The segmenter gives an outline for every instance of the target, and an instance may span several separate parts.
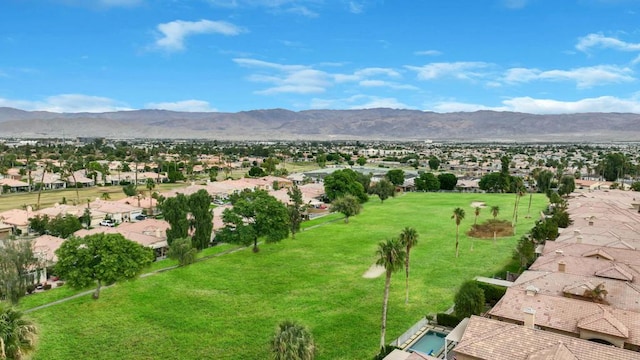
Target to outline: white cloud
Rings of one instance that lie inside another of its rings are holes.
[[[415,55],[428,56],[437,56],[442,55],[442,52],[437,50],[425,50],[423,51],[418,51],[414,52]]]
[[[491,107],[479,104],[466,103],[458,102],[441,102],[436,104],[431,107],[426,111],[432,111],[441,113],[460,112],[472,112],[482,110],[505,111],[509,111],[509,109],[505,107]]]
[[[272,12],[289,13],[301,15],[308,17],[317,17],[318,13],[310,9],[307,5],[316,6],[322,3],[315,0],[208,0],[209,3],[214,6],[226,8],[264,8],[268,9]]]
[[[575,81],[578,88],[588,88],[599,85],[634,81],[633,72],[630,68],[611,65],[601,65],[597,66],[579,68],[568,70],[556,70],[542,71],[537,69],[517,68],[508,69],[503,79],[506,83],[521,83],[539,80],[550,81]]]
[[[364,4],[359,2],[354,1],[350,1],[349,4],[349,10],[351,13],[358,14],[362,13],[364,8]]]
[[[401,74],[394,69],[373,67],[361,69],[349,74],[330,73],[307,65],[286,65],[248,58],[237,58],[232,61],[241,66],[258,69],[259,72],[248,76],[249,81],[271,84],[273,86],[266,89],[257,91],[256,94],[269,95],[283,93],[295,93],[299,94],[322,93],[337,83],[357,83],[365,87],[378,86],[384,86],[396,89],[413,89],[417,87],[375,79],[373,77],[400,78]]]
[[[551,99],[538,99],[530,97],[519,97],[508,99],[503,101],[501,106],[492,107],[478,104],[455,102],[443,102],[433,105],[430,110],[438,112],[447,112],[470,111],[484,110],[505,111],[539,114],[563,114],[578,113],[601,112],[617,112],[640,113],[640,101],[634,98],[626,99],[610,96],[603,96],[601,97],[580,99],[576,101],[563,101]]]
[[[332,86],[331,77],[327,72],[314,69],[308,66],[298,65],[285,65],[253,59],[243,58],[238,58],[233,61],[242,66],[262,70],[272,70],[276,72],[269,74],[263,73],[253,74],[248,77],[249,81],[271,84],[272,86],[266,89],[255,92],[262,95],[269,95],[281,93],[295,93],[299,94],[320,93],[325,91],[327,87]]]
[[[200,100],[190,100],[186,100],[174,102],[147,103],[144,108],[151,109],[157,109],[174,111],[193,112],[216,112],[219,110],[212,108],[208,102]]]
[[[406,68],[416,72],[420,80],[432,80],[445,77],[453,77],[459,79],[468,80],[480,78],[486,76],[486,73],[477,71],[478,70],[488,68],[490,64],[483,62],[454,62],[448,63],[442,62],[440,63],[431,63],[420,67],[414,66],[406,66]]]
[[[413,108],[399,101],[395,98],[388,98],[373,96],[359,94],[347,98],[337,99],[325,99],[315,98],[311,100],[310,108],[317,109],[361,109],[382,108],[405,109]]]
[[[576,49],[583,52],[588,52],[592,48],[609,48],[622,51],[640,51],[640,43],[629,43],[612,37],[608,37],[601,34],[595,34],[593,33],[586,36],[579,38],[578,42],[575,46]]]
[[[0,107],[11,107],[29,111],[39,111],[62,112],[68,113],[89,112],[93,113],[117,111],[132,110],[126,104],[109,98],[85,95],[81,94],[63,94],[48,97],[40,101],[6,99],[0,98]]]
[[[171,22],[159,24],[156,29],[163,35],[154,43],[158,48],[170,51],[179,51],[184,49],[184,41],[187,36],[198,34],[208,34],[213,33],[231,36],[238,35],[246,30],[233,24],[223,21],[213,21],[209,20],[191,21],[176,20]]]

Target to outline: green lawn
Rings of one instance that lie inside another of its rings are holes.
[[[320,224],[278,244],[262,245],[259,253],[243,250],[105,289],[97,302],[87,296],[29,314],[40,326],[40,341],[34,359],[199,359],[265,359],[269,357],[268,342],[278,322],[287,319],[299,320],[310,328],[318,345],[318,359],[367,359],[375,354],[378,348],[384,277],[366,280],[361,276],[375,261],[374,253],[378,242],[398,234],[406,226],[414,226],[420,234],[420,244],[412,251],[411,300],[409,305],[404,305],[404,272],[395,273],[392,283],[388,322],[388,341],[392,340],[426,314],[442,311],[450,307],[456,289],[463,281],[478,275],[492,276],[508,263],[516,240],[532,225],[535,218],[526,219],[528,199],[522,198],[517,236],[494,240],[476,240],[474,252],[470,251],[470,239],[462,235],[460,257],[455,259],[455,224],[451,217],[454,207],[462,207],[467,214],[460,227],[463,234],[474,223],[472,201],[484,201],[488,206],[497,205],[503,210],[498,218],[511,220],[514,195],[471,194],[410,193],[381,203],[373,197],[358,216],[351,218],[349,225],[339,221],[329,222],[335,215],[315,220],[307,225]],[[546,197],[534,196],[531,214],[538,214],[546,203]],[[483,209],[479,221],[490,219],[489,209]]]
[[[57,203],[62,203],[64,197],[69,205],[77,201],[77,195],[79,196],[80,204],[85,205],[87,200],[91,201],[101,197],[104,192],[109,193],[110,199],[115,200],[121,199],[126,197],[121,186],[98,186],[78,189],[78,195],[73,188],[58,190],[52,190],[42,191],[40,204],[41,208],[50,207]],[[4,194],[0,195],[0,212],[17,208],[26,208],[26,206],[32,206],[35,210],[37,202],[38,192],[34,191],[30,193],[26,192]],[[161,192],[187,186],[191,183],[185,182],[178,183],[169,183],[157,185],[154,191]],[[145,190],[145,195],[148,194],[145,186],[141,186],[138,187]]]

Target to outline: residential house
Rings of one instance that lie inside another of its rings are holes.
[[[139,222],[123,223],[116,227],[99,227],[87,230],[83,229],[73,233],[76,236],[82,237],[90,235],[102,233],[109,234],[120,234],[124,237],[141,245],[154,249],[156,259],[160,259],[165,258],[168,250],[166,231],[170,227],[169,223],[163,220],[151,219],[147,219]]]
[[[639,353],[560,334],[536,329],[534,320],[524,326],[498,321],[476,316],[472,316],[459,343],[453,350],[456,360],[595,360],[609,359],[628,360],[640,360]]]

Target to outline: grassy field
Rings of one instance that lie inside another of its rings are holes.
[[[497,194],[470,194],[410,193],[383,203],[372,199],[358,216],[351,218],[349,224],[333,220],[334,215],[305,224],[307,230],[278,244],[262,245],[259,254],[244,250],[203,261],[190,266],[119,284],[103,291],[100,300],[94,301],[88,296],[28,314],[39,324],[40,338],[35,359],[199,359],[265,359],[269,357],[269,340],[279,322],[288,318],[299,321],[310,327],[318,346],[318,359],[367,359],[374,355],[378,348],[384,277],[366,280],[361,276],[375,261],[374,253],[379,241],[398,235],[404,226],[414,226],[420,234],[420,242],[412,252],[411,302],[404,305],[404,272],[399,272],[393,276],[388,321],[388,342],[398,336],[426,314],[443,311],[450,307],[457,287],[464,281],[478,275],[492,276],[509,262],[516,240],[531,227],[535,218],[525,219],[528,201],[522,201],[516,236],[494,240],[475,240],[474,251],[470,251],[471,240],[463,235],[473,223],[472,201],[484,201],[488,206],[497,205],[503,210],[497,218],[511,219],[514,196]],[[455,259],[455,224],[451,217],[454,207],[462,207],[468,214],[461,224],[460,257]],[[537,214],[547,202],[542,195],[534,197],[531,214]],[[483,209],[479,221],[491,218],[489,209]]]
[[[0,212],[17,208],[23,208],[29,205],[35,208],[37,203],[37,190],[30,193],[18,193],[4,194],[0,195]],[[111,199],[116,200],[121,199],[126,197],[121,186],[110,186],[104,187],[98,186],[94,187],[78,189],[78,193],[81,204],[85,204],[88,199],[92,201],[101,197],[104,192],[109,193]],[[41,192],[41,208],[53,206],[56,203],[62,203],[64,197],[68,204],[73,204],[76,199],[76,193],[75,189],[64,189],[62,190],[50,190]],[[188,182],[170,183],[157,185],[154,191],[161,192],[177,188],[188,186]],[[147,190],[144,186],[140,187],[145,190],[145,195]]]

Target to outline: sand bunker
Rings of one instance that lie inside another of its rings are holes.
[[[380,276],[385,273],[385,269],[383,266],[379,266],[379,265],[374,264],[363,274],[363,278],[376,278]]]
[[[480,207],[481,208],[486,208],[486,204],[483,202],[472,202],[471,205],[472,208]]]

